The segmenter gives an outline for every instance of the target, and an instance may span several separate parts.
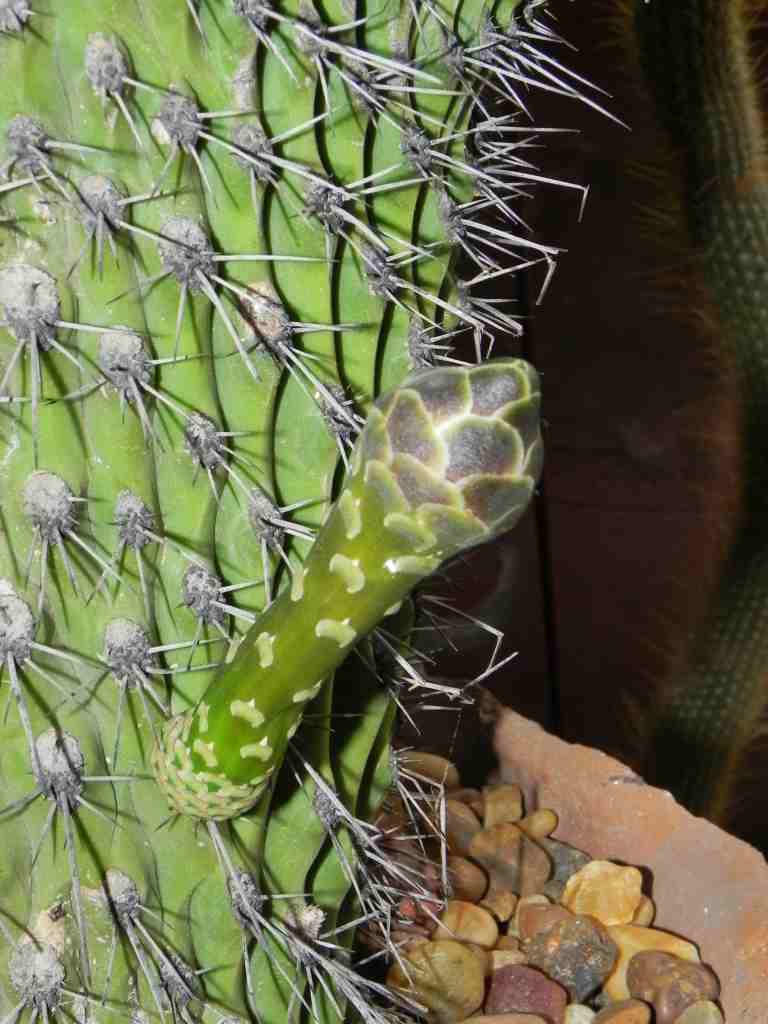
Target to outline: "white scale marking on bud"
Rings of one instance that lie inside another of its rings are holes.
[[[203,733],[207,732],[208,728],[208,714],[211,707],[205,701],[201,701],[197,709],[197,714],[199,721],[199,731]]]
[[[266,735],[257,743],[245,745],[240,748],[239,752],[242,759],[253,758],[263,761],[268,761],[272,756],[273,750],[269,745]]]
[[[274,646],[275,636],[266,632],[261,632],[256,639],[256,644],[259,654],[259,663],[261,668],[268,668],[274,663]]]
[[[322,680],[320,680],[311,687],[297,691],[293,694],[292,703],[296,704],[301,703],[305,703],[317,695],[322,685]]]
[[[215,752],[215,746],[213,742],[206,742],[198,738],[193,743],[192,747],[193,751],[200,755],[208,768],[213,768],[219,765],[218,759]]]
[[[434,558],[415,556],[399,556],[401,557],[387,559],[384,564],[384,568],[392,575],[397,575],[401,574],[423,576],[429,575],[437,566],[439,560]]]
[[[337,506],[345,525],[345,535],[348,540],[354,539],[360,534],[362,527],[361,500],[352,496],[348,491],[345,491],[338,501]]]
[[[291,580],[290,595],[292,602],[297,602],[302,599],[304,592],[304,582],[308,572],[306,567],[294,572]]]
[[[235,700],[230,703],[230,712],[233,717],[240,718],[246,721],[255,728],[261,726],[265,720],[264,716],[256,707],[256,701],[254,697],[247,701]]]
[[[356,630],[349,625],[350,620],[347,618],[343,620],[327,619],[322,619],[317,622],[314,632],[318,638],[325,638],[334,640],[340,648],[346,647],[352,643],[357,636]]]
[[[365,586],[365,575],[359,565],[359,559],[351,559],[339,553],[335,553],[329,561],[329,571],[341,577],[345,585],[346,593],[353,594],[362,591]]]

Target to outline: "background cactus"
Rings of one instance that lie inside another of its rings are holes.
[[[479,289],[535,262],[551,271],[554,250],[529,238],[509,205],[539,179],[523,154],[537,130],[518,118],[525,91],[536,84],[576,97],[584,88],[543,48],[555,39],[541,1],[457,4],[273,5],[254,0],[79,4],[69,0],[0,0],[1,125],[4,142],[0,244],[0,404],[4,445],[0,462],[0,653],[8,706],[0,737],[3,855],[0,878],[2,1021],[60,1016],[296,1019],[392,1019],[383,988],[350,967],[348,951],[358,919],[384,930],[392,901],[420,890],[419,876],[381,856],[372,817],[393,774],[404,786],[408,776],[390,750],[395,705],[428,681],[409,656],[410,589],[447,557],[510,526],[531,494],[540,467],[536,373],[516,359],[465,370],[489,355],[497,330],[520,332],[499,289],[488,298]]]
[[[687,0],[673,5],[635,3],[627,6],[636,50],[660,122],[666,129],[681,169],[679,203],[696,267],[712,304],[722,362],[735,368],[741,401],[742,508],[739,523],[712,606],[693,637],[686,667],[666,690],[652,717],[644,775],[652,782],[670,789],[693,811],[730,828],[739,805],[749,805],[749,839],[765,849],[767,818],[764,791],[764,766],[753,758],[764,734],[768,654],[765,624],[768,599],[766,515],[768,372],[766,354],[768,253],[765,230],[768,213],[768,180],[765,167],[765,131],[756,58],[750,52],[750,31],[755,15],[764,12],[764,5],[742,0],[725,5],[705,0]]]

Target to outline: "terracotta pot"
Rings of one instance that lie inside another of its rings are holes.
[[[500,781],[517,782],[525,793],[528,811],[544,806],[556,810],[560,820],[555,836],[594,856],[646,868],[651,883],[647,891],[657,904],[655,926],[675,933],[698,944],[702,961],[714,967],[722,985],[721,1004],[728,1024],[764,1024],[768,1019],[768,864],[759,852],[706,821],[692,816],[667,792],[651,787],[621,763],[598,751],[555,738],[538,725],[491,701],[486,704],[486,725],[492,720]]]

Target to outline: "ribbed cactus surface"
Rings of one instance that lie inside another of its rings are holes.
[[[35,0],[0,0],[0,678],[6,702],[0,733],[0,986],[0,1021],[249,1018],[263,1022],[397,1019],[385,991],[350,964],[355,921],[385,930],[392,903],[421,886],[418,874],[385,858],[372,817],[399,764],[389,749],[396,705],[426,681],[409,657],[410,591],[445,559],[512,526],[531,496],[541,463],[536,373],[520,359],[485,360],[498,329],[519,330],[507,305],[509,275],[520,266],[552,264],[553,250],[531,239],[512,207],[538,179],[525,154],[536,133],[525,113],[525,94],[535,83],[573,97],[581,86],[546,48],[555,40],[542,3],[375,0],[358,5],[259,0]]]

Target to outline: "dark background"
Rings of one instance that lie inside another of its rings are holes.
[[[733,381],[717,352],[717,337],[674,206],[674,164],[627,51],[627,40],[613,0],[550,0],[560,32],[577,49],[551,48],[566,64],[611,94],[598,99],[630,128],[622,127],[576,101],[539,92],[529,97],[535,123],[579,130],[542,139],[542,148],[527,154],[544,174],[589,186],[589,197],[580,223],[578,194],[565,189],[538,187],[521,210],[537,240],[564,247],[556,274],[540,307],[534,304],[541,280],[529,278],[515,310],[525,315],[526,332],[521,351],[541,372],[547,457],[544,478],[535,506],[505,542],[474,553],[450,572],[464,605],[469,594],[475,614],[505,628],[504,654],[516,650],[517,657],[486,684],[504,702],[570,740],[597,746],[641,770],[647,710],[673,678],[691,629],[705,606],[738,509],[737,410]],[[445,721],[443,737],[458,758],[472,750],[480,776],[486,764],[470,734]],[[450,674],[465,672],[467,662],[451,655],[443,668]],[[469,651],[476,665],[480,647]]]

